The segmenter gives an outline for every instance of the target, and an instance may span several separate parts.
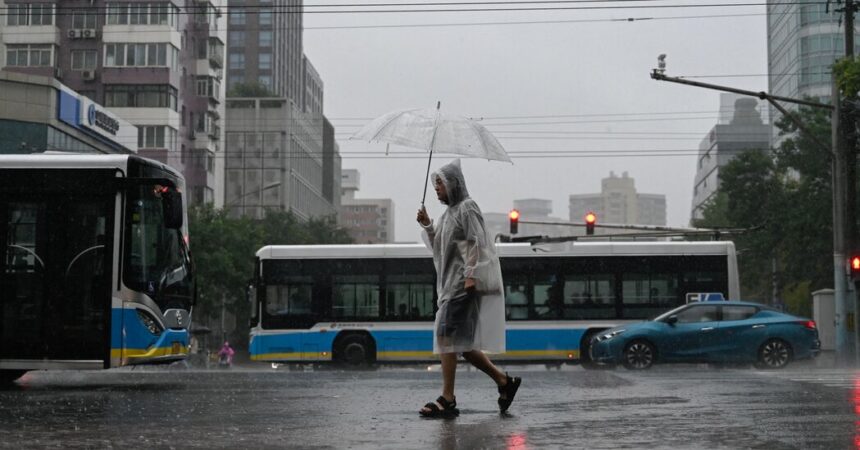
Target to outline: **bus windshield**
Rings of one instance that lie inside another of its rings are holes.
[[[170,229],[166,227],[161,194],[161,186],[154,184],[146,184],[129,187],[128,192],[126,214],[126,236],[124,252],[123,279],[128,288],[148,294],[162,310],[173,308],[190,309],[192,296],[192,285],[190,259],[187,246],[179,229]]]

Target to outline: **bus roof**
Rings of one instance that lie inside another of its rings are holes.
[[[99,154],[64,152],[51,152],[28,154],[16,154],[0,155],[0,169],[7,169],[11,168],[18,169],[59,169],[116,168],[124,172],[128,170],[130,160],[135,160],[143,164],[158,167],[182,179],[182,174],[171,167],[160,162],[135,155],[121,154]]]
[[[497,244],[500,256],[575,256],[598,255],[635,256],[654,255],[734,255],[735,251],[733,242],[724,241],[706,242],[697,241],[671,242],[585,242],[539,245],[532,246],[526,243],[518,244]],[[261,259],[284,259],[379,258],[383,257],[394,258],[425,257],[432,255],[424,244],[378,244],[376,245],[275,245],[265,246],[257,251],[256,256]]]

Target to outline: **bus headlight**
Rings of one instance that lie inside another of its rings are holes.
[[[154,318],[149,314],[137,308],[136,312],[142,324],[154,335],[160,335],[163,330]]]

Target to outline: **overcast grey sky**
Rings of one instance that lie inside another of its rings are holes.
[[[719,92],[651,80],[649,74],[659,53],[667,53],[667,74],[675,76],[758,75],[767,73],[766,15],[763,5],[749,7],[622,9],[610,11],[482,12],[341,15],[305,14],[304,50],[322,76],[325,86],[325,113],[335,125],[345,168],[356,168],[362,175],[358,197],[394,199],[397,242],[419,240],[414,217],[421,198],[426,160],[385,157],[385,145],[346,140],[365,121],[394,109],[432,107],[441,100],[444,112],[482,118],[509,152],[563,151],[567,152],[600,151],[598,157],[513,158],[514,164],[464,159],[464,171],[471,194],[485,212],[506,212],[518,198],[545,198],[553,201],[553,216],[568,218],[567,195],[600,191],[600,180],[613,171],[634,176],[638,192],[666,194],[669,225],[688,225],[698,144],[718,119]],[[351,26],[525,21],[579,21],[520,25],[376,28],[318,28]],[[753,90],[767,90],[767,78],[762,75],[702,80]],[[618,156],[617,150],[667,150],[673,156]],[[612,19],[719,15],[745,16],[605,22]],[[430,191],[427,203],[431,217],[437,217],[443,209]],[[434,155],[434,169],[454,158],[450,155]],[[379,159],[358,158],[350,152],[377,152]],[[697,4],[686,0],[652,2],[663,5]],[[576,117],[499,119],[511,116],[572,116]],[[712,3],[739,3],[735,0],[718,0]],[[545,131],[563,131],[569,134],[549,134]],[[544,122],[580,122],[550,125]],[[554,139],[533,139],[541,135]]]

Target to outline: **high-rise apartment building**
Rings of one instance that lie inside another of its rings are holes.
[[[221,118],[224,114],[222,75],[226,37],[226,21],[223,0],[187,1],[132,1],[74,0],[58,3],[6,0],[6,14],[0,20],[1,51],[0,66],[6,71],[55,77],[74,90],[137,126],[139,154],[164,162],[180,170],[186,178],[190,203],[214,202],[223,187],[218,175],[222,158],[218,158],[223,137]]]
[[[769,146],[771,127],[763,121],[757,108],[759,104],[758,100],[748,97],[738,97],[731,94],[721,94],[721,112],[727,104],[733,103],[734,107],[732,119],[728,122],[715,125],[700,142],[691,211],[692,220],[701,219],[703,209],[719,188],[719,174],[721,169],[740,153],[747,150],[767,150]]]
[[[613,224],[650,225],[666,226],[666,205],[665,196],[661,194],[641,194],[636,192],[634,180],[625,171],[620,178],[612,171],[609,177],[601,180],[602,188],[600,193],[569,195],[569,217],[571,222],[582,223],[586,214],[591,211],[597,215],[599,223]]]
[[[394,242],[394,202],[390,199],[357,198],[355,194],[360,189],[360,173],[354,169],[344,169],[342,173],[341,187],[343,192],[339,215],[339,222],[347,231],[357,244],[373,244]]]
[[[266,87],[274,96],[293,99],[299,107],[304,89],[305,67],[305,58],[303,54],[303,0],[229,0],[228,71],[228,90],[240,84],[259,84]]]

